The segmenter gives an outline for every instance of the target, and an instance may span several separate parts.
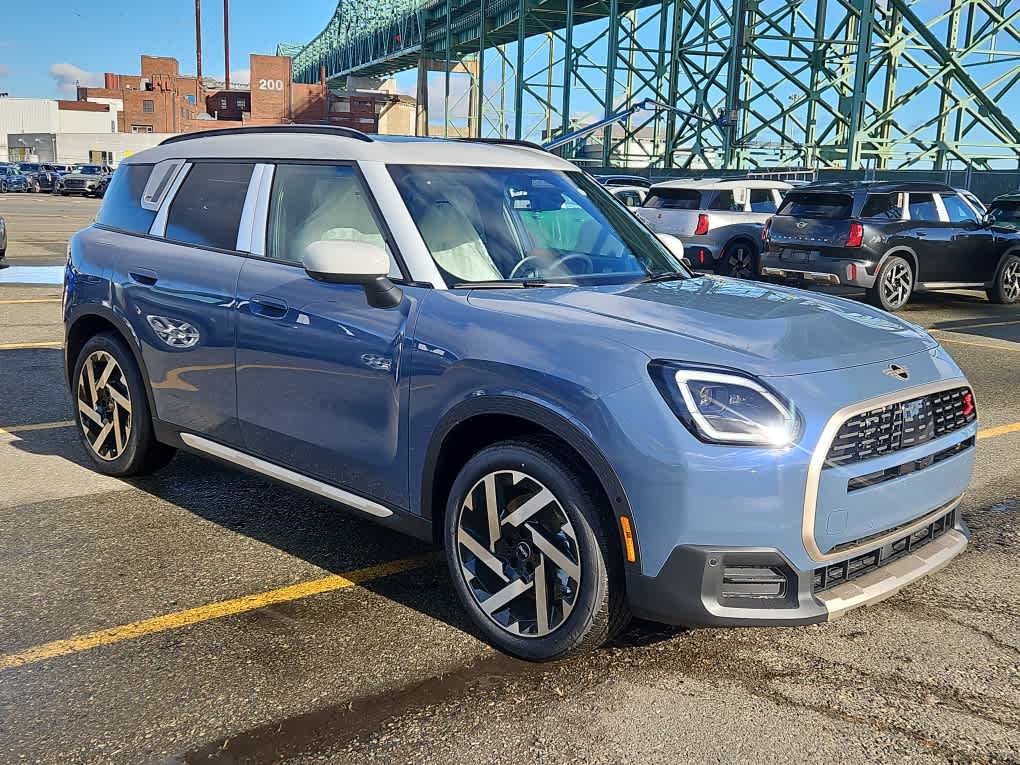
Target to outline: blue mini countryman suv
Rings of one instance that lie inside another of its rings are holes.
[[[879,600],[952,560],[968,543],[958,504],[971,479],[976,431],[975,401],[968,382],[945,350],[917,326],[856,302],[775,286],[689,272],[669,237],[658,238],[592,179],[567,162],[524,144],[371,137],[345,129],[297,126],[216,131],[177,137],[123,160],[109,186],[97,221],[70,241],[65,288],[66,370],[85,447],[98,470],[121,477],[158,469],[182,448],[282,481],[445,548],[454,587],[480,633],[503,650],[528,659],[549,659],[602,644],[633,615],[683,625],[799,625],[829,620],[854,607]]]

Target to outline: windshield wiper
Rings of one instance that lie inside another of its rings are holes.
[[[492,281],[470,282],[457,283],[452,286],[455,288],[482,289],[518,289],[552,287],[574,287],[578,285],[570,283],[554,282],[538,279],[528,279],[524,280]]]
[[[668,271],[660,273],[648,275],[645,279],[641,280],[645,283],[661,282],[679,280],[685,280],[692,277],[687,273],[676,271]]]

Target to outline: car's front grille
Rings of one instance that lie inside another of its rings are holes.
[[[63,184],[66,189],[83,189],[86,187],[87,183],[86,179],[78,178],[70,178],[64,180]]]
[[[813,588],[816,593],[835,587],[869,573],[908,554],[943,535],[955,525],[957,509],[954,509],[930,523],[898,538],[885,546],[851,558],[847,560],[816,569],[814,573]]]
[[[976,419],[976,411],[971,390],[967,387],[960,387],[889,405],[853,416],[842,425],[828,452],[825,467],[843,466],[863,461],[917,445],[942,436],[968,425]]]

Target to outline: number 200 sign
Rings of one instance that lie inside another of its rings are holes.
[[[283,81],[279,79],[267,79],[263,78],[258,80],[258,88],[261,90],[282,91],[284,87]]]

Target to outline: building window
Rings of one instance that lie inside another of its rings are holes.
[[[227,109],[227,98],[225,97],[221,97],[220,100],[220,109],[223,110]]]
[[[149,125],[131,125],[131,132],[136,134],[141,133],[153,133],[153,126]]]
[[[186,98],[187,102],[193,105],[197,104],[196,103],[196,97],[193,95],[187,95]]]
[[[154,113],[154,101],[146,98],[143,102],[143,113]]]
[[[236,101],[237,109],[241,111],[247,111],[247,100],[244,98],[238,98]]]

